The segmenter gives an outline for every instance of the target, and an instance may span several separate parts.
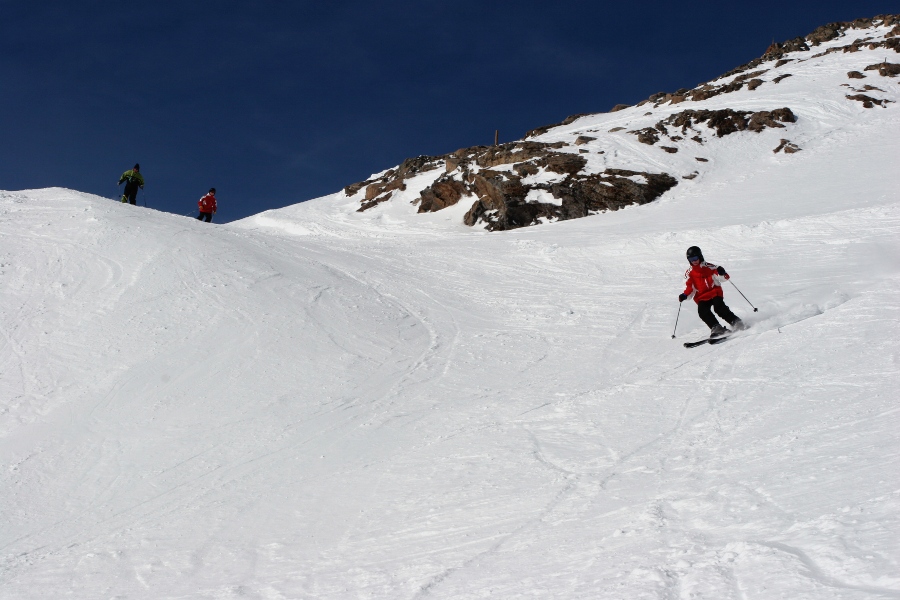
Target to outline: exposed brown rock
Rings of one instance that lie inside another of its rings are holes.
[[[524,178],[530,175],[535,175],[540,172],[540,167],[533,162],[527,162],[523,163],[514,165],[513,169],[519,176]]]
[[[565,174],[574,175],[583,169],[587,162],[585,158],[577,155],[565,153],[553,153],[547,155],[538,162],[538,164],[543,164],[547,170],[561,174]]]
[[[614,127],[609,130],[609,133],[613,133],[619,131],[625,130],[627,128],[623,127]]]
[[[852,79],[861,79],[866,77],[865,75],[858,71],[851,71],[847,73],[847,76]]]
[[[694,101],[700,101],[705,100],[714,96],[720,93],[709,87],[706,88],[700,88],[691,92],[690,99]]]
[[[793,75],[788,73],[789,74],[784,74],[777,77],[773,79],[773,83],[778,83],[782,80],[786,78],[790,77]]]
[[[662,149],[668,153],[677,153],[679,148],[675,147],[665,146],[661,146],[661,150]]]
[[[747,82],[748,89],[752,91],[756,89],[764,83],[764,81],[760,79],[753,79]]]
[[[462,158],[455,155],[448,155],[445,160],[445,171],[448,173],[456,170],[459,166],[462,160]]]
[[[786,139],[781,139],[778,147],[773,150],[774,154],[784,150],[784,152],[789,154],[797,152],[801,150],[797,145],[793,143]]]
[[[806,36],[806,38],[813,46],[817,46],[824,42],[830,41],[840,36],[845,27],[844,23],[837,22],[821,26],[816,29],[811,33]]]
[[[481,221],[490,231],[505,230],[536,224],[542,219],[563,220],[582,217],[605,210],[615,210],[633,204],[644,204],[653,200],[678,183],[676,179],[666,174],[639,173],[625,170],[609,169],[603,173],[567,178],[562,182],[537,188],[546,190],[561,201],[561,206],[548,203],[524,202],[524,195],[513,185],[501,191],[499,187],[494,187],[493,192],[485,189],[463,219],[466,224],[474,225]],[[647,183],[638,183],[630,178],[638,175],[642,176]],[[482,184],[493,186],[496,182],[485,180]]]
[[[369,184],[373,180],[367,180],[346,186],[343,189],[344,193],[349,197],[354,195],[360,191],[364,187]]]
[[[708,159],[700,157],[695,157],[695,161],[696,160],[700,162],[709,162]]]
[[[423,190],[416,202],[420,213],[437,211],[456,204],[469,195],[479,198],[465,217],[467,223],[483,222],[492,230],[508,229],[537,223],[541,219],[565,219],[585,215],[590,210],[605,210],[628,204],[648,201],[664,191],[667,174],[644,174],[647,183],[636,183],[627,178],[632,172],[609,172],[605,186],[620,189],[611,201],[604,191],[591,191],[590,182],[597,178],[596,174],[580,174],[587,160],[579,154],[556,151],[565,143],[545,144],[534,142],[519,142],[494,146],[479,146],[463,149],[442,157],[423,157],[410,161],[372,181],[364,182],[368,197],[361,204],[359,211],[366,210],[392,197],[396,190],[405,189],[404,178],[422,170],[435,168],[444,160],[445,172],[434,183]],[[571,195],[572,199],[561,207],[554,203],[525,202],[525,198],[531,189],[552,189]],[[540,173],[542,169],[562,175],[562,180],[555,184],[524,184],[523,178]],[[513,163],[512,170],[492,170]],[[355,184],[357,192],[363,188]]]
[[[390,191],[385,194],[379,197],[375,198],[371,200],[364,201],[361,203],[361,207],[356,212],[363,212],[377,205],[382,202],[386,201],[392,197],[394,191]]]
[[[638,136],[638,141],[645,144],[652,145],[659,141],[659,136],[657,131],[653,128],[646,128],[629,132]]]
[[[778,122],[795,122],[796,118],[790,109],[785,107],[771,111],[761,111],[753,114],[748,111],[735,111],[731,109],[711,110],[686,110],[669,116],[664,122],[681,129],[683,133],[694,126],[705,122],[708,128],[716,130],[716,136],[721,137],[739,131],[749,130],[758,132],[767,127],[784,127]]]
[[[888,63],[888,61],[867,66],[864,70],[867,71],[874,70],[878,71],[879,75],[889,77],[893,77],[900,74],[900,64]]]
[[[577,145],[582,145],[597,139],[596,137],[581,135],[575,139],[574,144]]]
[[[632,105],[624,104],[617,104],[608,112],[612,113],[613,112],[617,112],[624,109],[628,108]]]
[[[744,82],[751,79],[758,78],[759,75],[766,73],[769,69],[764,69],[756,71],[740,75],[733,80],[733,82]]]
[[[788,108],[784,108],[771,111],[762,111],[752,114],[748,121],[747,128],[752,131],[759,132],[767,127],[774,128],[783,128],[782,122],[795,122],[796,118]]]
[[[476,156],[475,162],[478,166],[486,168],[525,161],[537,157],[543,156],[547,151],[548,145],[538,142],[533,142],[525,141],[523,142],[501,144],[497,146],[483,147],[479,147],[479,151]]]
[[[395,169],[390,170],[380,177],[353,184],[345,187],[344,192],[349,196],[355,195],[364,187],[366,188],[365,199],[360,211],[366,210],[390,198],[395,190],[406,190],[405,179],[419,173],[437,169],[444,157],[423,156],[408,159]]]
[[[489,230],[502,230],[536,224],[543,219],[560,220],[579,217],[599,211],[616,209],[629,204],[649,202],[676,184],[677,180],[668,175],[617,170],[608,170],[602,174],[581,174],[587,160],[579,154],[557,151],[563,144],[543,144],[535,142],[520,142],[493,146],[479,146],[459,150],[443,157],[421,157],[367,183],[366,189],[370,197],[363,201],[359,210],[365,210],[392,197],[396,190],[403,189],[404,179],[414,171],[439,165],[441,160],[453,167],[421,192],[417,201],[419,213],[438,211],[458,203],[467,196],[477,198],[463,221],[469,224],[483,223]],[[540,173],[544,169],[562,176],[561,180],[552,184],[525,184],[523,178]],[[560,199],[561,203],[525,202],[531,189],[543,189]],[[512,169],[492,169],[512,163]],[[642,175],[643,181],[633,181],[635,175]]]
[[[448,179],[443,177],[421,192],[418,213],[430,212],[434,212],[455,204],[459,201],[462,196],[468,192],[466,186],[460,181],[453,179]]]
[[[875,104],[885,107],[889,100],[877,99],[864,94],[857,94],[855,95],[847,95],[846,98],[851,100],[855,100],[861,102],[864,108],[873,108]]]
[[[808,51],[809,47],[804,38],[798,37],[787,41],[779,43],[777,42],[770,45],[765,52],[762,58],[769,60],[782,60],[783,55],[793,52]]]

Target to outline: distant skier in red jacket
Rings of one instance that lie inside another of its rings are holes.
[[[198,201],[199,214],[196,218],[199,220],[207,222],[211,222],[213,214],[215,214],[217,210],[217,204],[215,196],[216,190],[215,188],[210,188],[209,192]]]
[[[724,293],[720,283],[724,280],[728,280],[729,276],[723,267],[706,262],[699,247],[693,246],[686,251],[686,256],[691,266],[685,273],[686,285],[684,292],[679,295],[679,301],[683,303],[693,292],[694,300],[698,306],[698,313],[700,317],[711,329],[710,337],[717,337],[725,334],[728,330],[718,322],[713,312],[730,324],[735,332],[744,328],[743,322],[729,308],[724,301]]]

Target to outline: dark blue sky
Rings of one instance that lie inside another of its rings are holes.
[[[219,223],[330,193],[417,154],[443,154],[465,146],[491,143],[497,128],[502,142],[520,138],[531,128],[559,121],[573,113],[605,111],[617,103],[634,103],[656,92],[694,86],[761,55],[773,39],[781,41],[808,33],[821,24],[900,11],[896,1],[612,2],[568,0],[519,1],[269,2],[148,2],[0,0],[0,189],[13,190],[58,186],[114,197],[118,175],[139,161],[148,185],[138,202],[175,213],[196,213],[196,201],[211,186],[218,187]]]

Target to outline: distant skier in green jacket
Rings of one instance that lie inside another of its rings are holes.
[[[130,202],[130,204],[135,205],[138,188],[143,189],[144,185],[144,180],[140,172],[140,165],[136,163],[132,169],[124,172],[120,178],[118,185],[126,182],[123,195],[121,199],[122,203]]]

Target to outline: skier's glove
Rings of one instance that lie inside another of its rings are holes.
[[[722,276],[728,277],[728,275],[724,268],[722,266],[718,266],[717,269],[717,273]]]
[[[685,294],[683,293],[679,295],[679,302],[682,302],[686,300],[688,296]]]

